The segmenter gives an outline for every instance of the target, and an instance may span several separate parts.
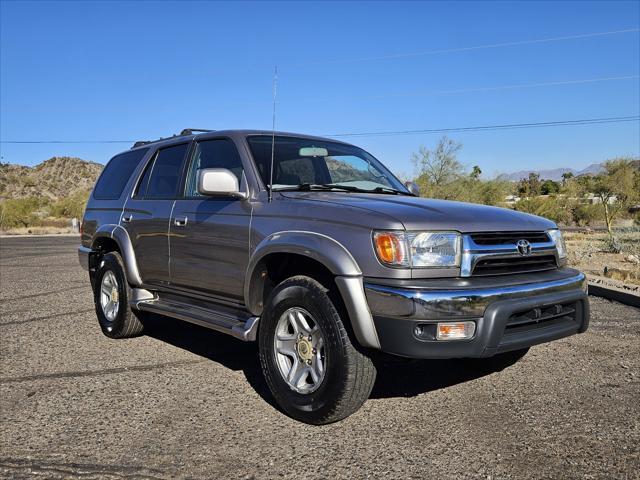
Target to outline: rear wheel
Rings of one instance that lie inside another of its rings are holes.
[[[123,260],[119,253],[111,252],[103,255],[96,272],[94,286],[94,302],[99,323],[104,334],[111,338],[125,338],[140,335],[143,330],[143,325],[135,313],[129,306],[129,299],[131,295],[131,289],[126,279]]]
[[[285,280],[275,288],[268,300],[260,323],[259,336],[260,359],[264,376],[277,402],[286,413],[297,420],[313,424],[325,424],[341,420],[358,410],[368,397],[375,382],[376,372],[371,359],[355,348],[350,339],[341,316],[329,296],[326,288],[310,277],[298,276]]]

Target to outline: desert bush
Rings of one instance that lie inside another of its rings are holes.
[[[621,242],[613,236],[608,236],[603,242],[603,252],[610,253],[615,253],[617,254],[622,252],[623,246]]]
[[[68,197],[60,199],[51,206],[50,211],[50,216],[56,217],[73,218],[82,218],[87,201],[89,192],[85,191],[79,191]]]
[[[27,227],[37,225],[41,218],[37,211],[46,205],[46,200],[41,198],[33,197],[17,199],[8,199],[0,202],[0,228],[4,229],[16,227]]]
[[[544,217],[552,220],[558,223],[568,224],[572,221],[571,211],[564,207],[560,201],[555,197],[551,196],[552,197],[538,197],[524,198],[517,202],[515,206],[516,210]]]
[[[499,205],[503,203],[506,196],[510,193],[512,186],[510,182],[498,178],[498,179],[483,181],[479,181],[472,190],[474,198],[476,203],[480,203],[488,205]]]
[[[603,217],[601,207],[597,205],[587,204],[581,204],[583,205],[578,205],[571,209],[572,217],[574,223],[579,226],[590,226],[593,222],[598,221],[602,221]]]

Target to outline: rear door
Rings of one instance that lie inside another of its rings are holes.
[[[127,230],[134,249],[141,277],[145,284],[167,284],[169,280],[169,224],[173,207],[178,191],[184,162],[189,146],[188,142],[159,149],[148,163],[136,186],[132,197],[126,203],[123,213],[121,225]]]
[[[104,225],[116,225],[120,222],[123,206],[126,202],[128,191],[127,187],[132,176],[137,170],[143,158],[147,153],[149,148],[132,150],[115,156],[110,160],[97,181],[87,205],[83,220],[82,241],[85,246],[90,246],[97,228]]]
[[[237,301],[242,300],[244,280],[249,259],[249,229],[251,214],[251,204],[248,200],[224,196],[202,196],[197,191],[197,170],[208,168],[226,168],[235,174],[242,189],[246,187],[243,163],[234,142],[228,138],[219,138],[194,142],[190,163],[186,170],[184,197],[176,201],[171,224],[171,251],[170,266],[172,287],[205,293]]]

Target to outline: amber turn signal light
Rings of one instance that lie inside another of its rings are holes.
[[[472,338],[475,333],[475,322],[471,321],[463,321],[461,322],[441,322],[437,324],[437,331],[436,340],[463,340]]]
[[[400,266],[405,264],[406,256],[405,254],[404,239],[401,234],[393,232],[376,232],[374,235],[374,242],[376,253],[381,262],[387,264]]]

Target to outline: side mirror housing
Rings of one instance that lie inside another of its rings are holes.
[[[406,187],[410,192],[411,193],[416,196],[420,196],[420,192],[419,188],[416,183],[409,181],[405,182]]]
[[[246,193],[240,191],[239,183],[237,178],[230,170],[221,168],[210,168],[208,169],[202,169],[198,170],[198,191],[201,195],[214,196],[227,196],[239,198],[247,198]]]

